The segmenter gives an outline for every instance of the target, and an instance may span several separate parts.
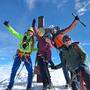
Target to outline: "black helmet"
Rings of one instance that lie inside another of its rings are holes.
[[[54,29],[58,31],[59,29],[60,31],[60,27],[58,26],[51,25],[47,28],[50,30],[54,30]]]
[[[65,35],[62,40],[64,43],[69,40],[71,40],[70,36],[69,35]]]
[[[56,31],[60,30],[60,27],[59,26],[54,26],[54,29],[58,30]]]

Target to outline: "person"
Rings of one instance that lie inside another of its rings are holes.
[[[57,66],[59,67],[52,67],[52,69],[55,68],[61,68],[62,66],[62,68],[66,82],[66,88],[68,85],[70,80],[67,68],[66,67],[65,63],[62,59],[62,49],[63,43],[62,39],[66,33],[67,33],[73,30],[73,28],[75,28],[79,20],[79,18],[77,15],[71,25],[70,24],[67,28],[60,30],[60,27],[59,26],[55,26],[50,28],[50,31],[52,35],[52,39],[54,47],[57,49],[58,49],[61,62],[62,63]]]
[[[32,63],[30,55],[34,49],[34,32],[32,27],[29,28],[24,34],[25,35],[20,34],[14,30],[11,26],[7,20],[6,22],[5,20],[4,25],[10,33],[20,40],[19,44],[19,48],[17,50],[14,61],[11,73],[10,80],[9,84],[6,90],[12,90],[13,85],[14,83],[14,79],[16,75],[18,69],[19,69],[21,62],[24,62],[26,68],[28,72],[28,82],[26,90],[31,90],[32,78],[33,76]]]
[[[52,36],[50,32],[49,28],[45,28],[45,32],[44,37],[46,37],[47,41],[50,45],[50,48],[53,48],[53,45]],[[50,65],[49,65],[52,69],[55,65],[51,57],[52,55],[51,49],[48,53],[50,53],[50,57],[48,59],[50,60],[48,60]]]
[[[81,90],[78,82],[82,81],[79,79],[83,78],[84,81],[86,85],[87,90],[90,90],[90,70],[89,70],[87,65],[85,63],[86,58],[86,54],[80,47],[77,42],[73,42],[72,44],[71,38],[67,35],[66,34],[63,38],[63,42],[64,44],[62,48],[63,49],[62,52],[62,60],[64,60],[66,64],[66,68],[70,71],[72,76],[70,77],[74,79],[73,80],[71,79],[72,80],[71,87],[72,85],[72,90]],[[81,75],[82,77],[80,77],[80,73]]]
[[[38,28],[38,30],[37,32],[35,28],[34,30],[35,30],[35,36],[37,37],[38,43],[37,45],[38,49],[37,53],[36,58],[38,65],[40,68],[40,72],[43,84],[43,90],[46,90],[47,88],[51,88],[51,79],[48,67],[48,64],[51,57],[51,49],[50,51],[51,45],[50,40],[46,34],[45,35],[45,31],[43,27],[41,28],[42,27]],[[35,27],[35,22],[36,22],[34,18],[34,24],[33,22],[34,25],[33,26]]]

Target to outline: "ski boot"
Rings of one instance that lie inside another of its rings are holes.
[[[26,90],[30,90],[32,89],[27,87]]]
[[[46,86],[45,88],[44,86],[42,90],[47,90]]]
[[[54,86],[50,83],[47,85],[47,89],[52,89],[53,87]]]
[[[43,89],[41,90],[47,90],[47,84],[43,84]]]
[[[11,88],[7,88],[6,90],[13,90]]]

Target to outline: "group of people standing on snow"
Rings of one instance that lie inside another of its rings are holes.
[[[66,82],[66,85],[68,88],[69,84],[72,88],[72,90],[82,90],[80,84],[81,79],[83,79],[83,83],[84,82],[87,89],[88,90],[90,90],[90,71],[86,65],[85,66],[86,55],[84,51],[78,46],[79,42],[72,42],[70,37],[67,33],[73,30],[76,26],[79,20],[79,18],[77,15],[74,20],[71,24],[71,25],[66,28],[61,30],[59,26],[55,26],[46,28],[43,27],[43,16],[40,16],[38,22],[38,29],[35,24],[36,24],[36,20],[34,19],[33,19],[31,27],[23,34],[25,35],[20,34],[13,29],[10,25],[8,21],[5,21],[4,24],[8,31],[12,34],[19,39],[19,42],[17,51],[15,56],[13,65],[11,73],[10,80],[9,84],[6,90],[12,90],[13,85],[14,83],[14,79],[18,69],[22,61],[23,62],[24,62],[26,68],[28,72],[28,81],[26,90],[31,90],[32,81],[33,77],[33,73],[31,57],[30,56],[33,51],[37,51],[36,56],[36,62],[39,67],[40,72],[42,80],[43,86],[43,90],[50,89],[52,88],[52,82],[50,77],[50,73],[48,67],[49,62],[51,65],[50,64],[51,69],[55,69],[62,68]],[[57,65],[54,64],[51,57],[51,49],[52,47],[56,48],[59,52],[59,56],[60,56],[61,63]],[[35,38],[33,37],[36,37],[37,41],[37,48],[35,48]]]

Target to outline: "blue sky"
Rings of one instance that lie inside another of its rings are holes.
[[[47,27],[51,25],[59,25],[61,29],[68,27],[66,26],[70,25],[74,18],[73,19],[72,13],[75,12],[79,15],[80,19],[85,23],[87,27],[85,29],[79,22],[77,26],[72,32],[68,33],[72,38],[75,41],[79,41],[84,49],[88,56],[88,62],[90,62],[90,28],[90,22],[89,24],[90,18],[90,0],[1,0],[0,3],[0,65],[12,63],[13,59],[13,57],[15,54],[17,48],[18,48],[17,44],[18,42],[17,38],[16,38],[9,33],[3,25],[3,22],[6,20],[8,20],[13,27],[14,27],[16,31],[22,34],[24,33],[31,24],[32,23],[32,19],[35,18],[37,19],[38,16],[43,15],[45,18],[45,27]],[[51,56],[55,59],[55,63],[59,63],[59,58],[57,56],[58,54],[56,50],[54,50],[56,49],[52,50],[53,56]],[[32,60],[34,63],[35,58],[34,57],[35,53],[33,53],[32,56]]]

